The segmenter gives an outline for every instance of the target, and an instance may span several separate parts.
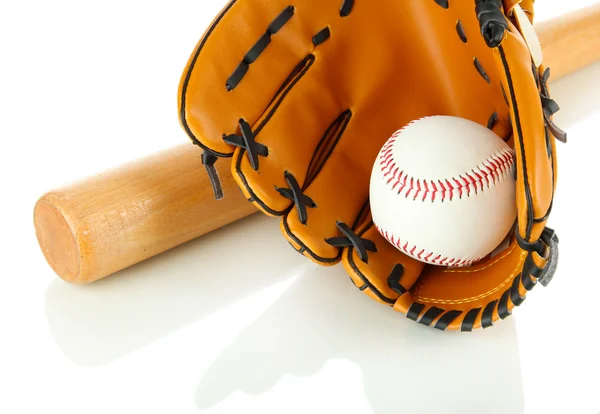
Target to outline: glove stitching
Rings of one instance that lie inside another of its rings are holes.
[[[320,31],[315,35],[313,36],[312,41],[314,46],[316,47],[322,44],[326,41],[330,39],[331,35],[331,31],[329,27],[326,27]]]
[[[508,309],[508,300],[510,297],[511,292],[512,288],[507,290],[506,290],[502,296],[501,297],[498,304],[498,313],[499,317],[503,320],[509,317],[512,313],[512,311]]]
[[[248,122],[243,119],[239,119],[239,125],[241,134],[239,135],[233,134],[228,136],[223,134],[223,139],[225,143],[241,148],[247,152],[250,165],[256,171],[259,169],[259,163],[258,156],[267,157],[268,155],[268,147],[255,141],[255,136]]]
[[[449,7],[449,0],[434,0],[439,6],[445,9],[448,9]]]
[[[444,270],[444,273],[477,273],[488,269],[492,267],[497,263],[503,260],[513,252],[517,245],[512,245],[508,250],[501,255],[496,257],[493,261],[487,264],[483,267],[475,269],[471,268],[462,268],[453,269],[451,268]]]
[[[426,326],[431,326],[434,320],[445,313],[445,310],[434,306],[428,309],[418,322],[419,323]]]
[[[397,293],[402,296],[408,292],[408,291],[400,282],[404,274],[405,270],[405,266],[401,264],[396,264],[392,270],[389,276],[387,281],[388,287]]]
[[[376,253],[378,251],[374,242],[370,240],[364,239],[359,236],[345,223],[338,221],[336,225],[338,229],[345,237],[335,237],[324,240],[333,247],[343,248],[350,247],[354,248],[363,263],[368,263],[368,256],[367,251]]]
[[[287,6],[272,22],[268,27],[266,31],[246,54],[241,62],[226,82],[226,87],[227,91],[232,91],[238,86],[248,72],[250,65],[255,62],[258,58],[266,49],[271,42],[271,36],[275,34],[289,22],[295,13],[295,6]]]
[[[298,214],[298,218],[301,224],[306,225],[308,217],[307,214],[307,208],[318,208],[314,200],[303,193],[294,175],[286,171],[284,176],[289,188],[277,188],[277,191],[284,197],[294,202]]]
[[[459,19],[456,26],[457,33],[461,41],[466,44],[468,43],[468,41],[463,24],[462,23]]]
[[[474,65],[476,69],[483,79],[489,84],[491,84],[491,80],[489,76],[483,67],[483,66],[477,57],[475,57],[474,60]]]
[[[423,288],[423,283],[419,283],[414,294],[415,301],[418,301],[422,303],[432,304],[449,305],[459,305],[477,301],[483,299],[488,296],[499,291],[507,285],[516,277],[520,280],[519,276],[521,272],[517,270],[513,273],[505,280],[499,285],[482,294],[472,297],[465,298],[461,299],[451,300],[438,299],[426,297],[421,297],[422,292]],[[523,261],[523,257],[520,260],[521,263]],[[488,266],[489,267],[493,265]]]
[[[509,284],[516,276],[519,280],[518,276],[521,272],[517,272],[512,274],[504,281],[500,285],[485,293],[474,297],[461,299],[457,300],[447,300],[431,298],[417,296],[422,292],[417,292],[414,296],[416,301],[423,303],[429,304],[452,305],[459,305],[473,302],[478,301],[485,298],[490,295],[500,290]]]
[[[481,307],[479,308],[471,309],[465,316],[463,319],[461,326],[461,332],[472,332],[473,327],[477,318],[483,309]]]
[[[445,313],[445,314],[440,317],[434,326],[434,328],[440,330],[445,331],[450,324],[451,324],[459,317],[463,314],[463,312],[458,310],[452,310]]]
[[[501,84],[501,90],[502,94],[507,106],[510,107],[510,105],[506,91],[503,84]]]
[[[340,11],[340,15],[341,17],[345,17],[349,16],[353,8],[354,4],[354,0],[344,0],[341,7]]]
[[[495,300],[489,303],[488,303],[484,310],[482,314],[481,321],[481,325],[483,329],[485,329],[493,326],[493,314],[495,309],[498,304],[499,300]]]
[[[215,155],[205,151],[202,155],[202,162],[205,167],[211,184],[213,189],[214,196],[216,200],[221,200],[224,196],[222,185],[218,172],[215,166],[215,164],[219,158]]]
[[[493,130],[499,121],[499,116],[497,112],[494,112],[490,117],[488,121],[487,128],[491,130]]]

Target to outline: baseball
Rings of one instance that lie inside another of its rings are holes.
[[[502,243],[515,222],[517,214],[515,197],[516,185],[514,180],[515,158],[514,150],[493,132],[477,123],[461,118],[446,116],[435,116],[420,119],[409,124],[391,137],[380,151],[373,168],[370,185],[370,200],[373,220],[381,235],[402,252],[425,263],[451,267],[469,266],[486,257]]]

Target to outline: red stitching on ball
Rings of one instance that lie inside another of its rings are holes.
[[[470,259],[463,259],[444,257],[438,254],[435,258],[432,259],[436,252],[429,252],[422,248],[418,254],[414,254],[417,249],[417,246],[412,246],[406,241],[403,246],[400,238],[397,238],[392,234],[376,225],[375,226],[380,234],[391,244],[404,253],[427,263],[445,266],[466,266],[471,265],[482,260],[484,258]]]
[[[510,148],[491,156],[481,164],[471,170],[457,176],[439,180],[423,180],[410,176],[398,166],[393,155],[393,148],[396,139],[389,141],[385,146],[379,161],[384,177],[392,176],[392,180],[387,182],[391,185],[393,190],[407,198],[412,195],[414,200],[428,201],[435,202],[437,198],[443,202],[454,199],[454,191],[458,192],[459,199],[465,196],[470,197],[472,192],[477,193],[498,183],[503,175],[507,174],[514,165],[514,151]]]

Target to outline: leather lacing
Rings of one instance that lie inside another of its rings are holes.
[[[489,302],[485,306],[471,309],[465,312],[458,310],[447,310],[434,306],[429,307],[417,301],[413,302],[406,313],[406,317],[426,326],[431,326],[435,320],[434,329],[445,330],[457,319],[462,315],[465,315],[461,324],[461,331],[468,332],[473,330],[477,319],[481,314],[481,327],[485,329],[493,326],[493,319],[496,311],[502,321],[512,314],[508,304],[509,298],[515,308],[520,306],[526,298],[519,293],[521,284],[526,291],[531,291],[539,282],[546,286],[552,278],[556,267],[551,262],[556,260],[555,249],[558,239],[552,229],[546,227],[538,243],[526,243],[517,235],[517,242],[521,248],[529,253],[526,259],[521,272],[513,279],[510,287],[504,292],[500,298]],[[368,252],[377,252],[376,244],[371,240],[362,238],[345,223],[337,222],[337,227],[344,237],[329,238],[325,241],[334,247],[354,249],[361,261],[368,264]],[[387,280],[388,287],[399,295],[398,299],[391,301],[386,301],[392,306],[404,295],[410,291],[401,284],[405,271],[404,265],[396,263]],[[534,253],[548,260],[545,268],[538,268],[533,258]],[[375,288],[371,285],[365,285],[361,290],[368,287]]]
[[[512,314],[507,305],[509,298],[515,307],[519,306],[525,301],[525,296],[521,296],[520,289],[521,283],[526,291],[531,291],[539,282],[545,285],[551,280],[555,267],[551,266],[551,261],[557,259],[548,254],[559,241],[552,229],[546,228],[540,240],[536,243],[526,243],[517,235],[517,241],[521,248],[529,252],[521,273],[514,278],[510,288],[505,291],[499,300],[490,301],[486,306],[472,309],[467,312],[461,324],[461,331],[466,332],[472,331],[476,320],[481,313],[481,325],[484,329],[493,326],[493,317],[496,310],[499,317],[504,320]],[[446,311],[435,306],[430,308],[416,301],[409,307],[406,317],[429,327],[436,320],[435,329],[444,330],[464,313],[462,311],[454,310]],[[548,263],[545,268],[539,268],[533,259],[534,252],[548,259]],[[388,286],[402,295],[402,290],[398,290],[399,280],[389,277]],[[421,313],[427,308],[424,315],[420,317]],[[402,277],[401,273],[397,273],[396,277]]]
[[[340,11],[340,15],[341,17],[345,17],[349,16],[353,8],[354,4],[354,0],[343,0],[343,2]]]
[[[388,278],[387,284],[390,288],[401,296],[407,293],[407,289],[400,283],[401,279],[404,275],[405,268],[403,264],[398,264],[394,266],[394,267]]]
[[[355,249],[361,261],[368,263],[368,251],[376,253],[378,251],[374,242],[370,240],[360,238],[348,225],[339,221],[336,223],[338,230],[345,236],[341,237],[335,237],[324,240],[331,246],[341,248],[349,247]]]
[[[214,195],[216,200],[221,200],[224,196],[222,185],[220,181],[218,173],[216,169],[215,164],[218,160],[217,156],[207,151],[202,154],[202,163],[206,168],[209,179],[213,188]]]
[[[271,43],[273,35],[280,31],[290,20],[295,15],[295,8],[292,6],[288,6],[271,22],[266,31],[246,54],[241,62],[226,82],[226,87],[227,91],[233,91],[240,83],[249,71],[250,65],[256,61]]]
[[[540,90],[541,88],[540,96],[542,101],[542,105],[546,126],[549,129],[553,136],[561,142],[566,143],[567,141],[567,133],[556,125],[552,119],[552,116],[556,114],[560,109],[559,105],[550,96],[548,83],[551,73],[550,68],[546,68],[540,80]]]
[[[480,23],[481,33],[489,48],[496,48],[501,44],[505,33],[508,28],[508,23],[504,14],[502,11],[502,4],[500,0],[476,0],[476,9],[477,17]]]
[[[259,161],[258,156],[267,157],[268,155],[268,149],[266,146],[255,141],[255,136],[250,126],[244,119],[240,119],[239,123],[240,127],[241,135],[231,134],[233,135],[223,135],[223,140],[228,144],[244,149],[248,156],[249,162],[252,168],[257,171],[259,167]]]
[[[508,29],[508,22],[502,10],[502,4],[500,0],[476,0],[476,9],[477,17],[480,23],[481,33],[485,40],[487,45],[491,48],[499,47],[502,42],[505,33]],[[548,86],[548,81],[550,77],[550,69],[546,68],[540,80],[536,69],[534,73],[541,90],[540,94],[545,121],[546,126],[555,138],[564,143],[568,140],[566,132],[557,126],[552,119],[552,116],[556,114],[560,109],[559,105],[550,96]],[[479,61],[475,59],[475,66],[482,76],[489,82],[489,79]],[[503,94],[508,104],[506,93],[503,88]]]
[[[255,141],[255,136],[250,125],[243,119],[239,119],[240,135],[233,134],[229,135],[223,135],[224,142],[230,145],[244,149],[247,154],[250,165],[255,171],[258,171],[259,165],[259,156],[268,157],[268,147]],[[219,200],[223,198],[223,192],[222,185],[215,166],[218,157],[212,153],[205,150],[202,156],[202,162],[205,166],[212,186],[214,191],[215,198]]]
[[[307,208],[316,208],[317,206],[315,202],[309,197],[304,194],[295,176],[286,171],[284,175],[289,188],[277,188],[277,191],[284,197],[294,202],[298,215],[299,221],[304,225],[306,225],[308,217]]]

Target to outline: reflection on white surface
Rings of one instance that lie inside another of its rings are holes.
[[[254,323],[243,331],[237,339],[225,349],[203,376],[197,389],[196,402],[200,409],[207,409],[227,399],[229,395],[239,391],[255,395],[268,392],[285,376],[311,376],[317,374],[329,361],[343,359],[356,364],[362,373],[365,396],[375,414],[400,412],[415,414],[422,413],[523,413],[524,401],[516,331],[512,318],[500,323],[493,329],[466,334],[438,331],[417,324],[373,301],[354,287],[342,267],[332,268],[312,268],[296,279],[295,283]]]
[[[46,295],[46,311],[48,322],[56,341],[64,353],[76,363],[86,366],[101,365],[112,361],[138,348],[212,314],[221,309],[292,275],[308,263],[280,237],[272,237],[279,231],[278,222],[258,214],[248,219],[239,222],[91,285],[87,286],[71,286],[58,279],[51,283]],[[266,260],[270,263],[260,272],[253,271]],[[254,250],[256,244],[265,250],[261,253]]]
[[[215,314],[275,284],[294,277],[294,282],[265,312],[247,326],[227,333],[234,338],[213,353],[220,322],[214,322],[212,332],[195,327],[187,334],[194,341],[181,357],[179,379],[158,379],[154,389],[164,389],[167,382],[175,381],[177,390],[187,386],[190,400],[195,399],[194,411],[229,412],[248,406],[235,399],[241,394],[251,396],[255,408],[261,396],[280,402],[282,384],[292,378],[307,378],[310,383],[321,381],[327,369],[334,381],[343,381],[342,361],[358,368],[357,379],[347,383],[363,387],[367,408],[356,408],[353,412],[393,413],[514,413],[585,412],[568,408],[596,406],[598,380],[583,378],[587,367],[598,367],[598,342],[587,318],[572,315],[576,312],[592,312],[594,289],[582,289],[599,283],[584,258],[596,257],[593,235],[598,228],[586,218],[595,215],[594,192],[581,192],[575,184],[597,164],[597,141],[590,131],[589,122],[600,115],[600,64],[572,76],[551,85],[552,95],[563,108],[556,118],[558,124],[572,133],[569,146],[559,145],[561,179],[552,222],[561,238],[561,266],[549,289],[536,288],[515,316],[489,330],[467,334],[443,333],[418,325],[363,295],[354,287],[341,267],[318,268],[294,252],[280,235],[278,221],[258,215],[172,251],[91,286],[74,287],[57,280],[51,283],[46,294],[46,315],[53,337],[65,355],[80,366],[103,366],[164,337],[179,339],[185,333],[171,334]],[[163,346],[157,360],[140,358],[140,365],[163,364],[184,346]],[[127,364],[136,357],[122,358],[124,365],[109,372],[132,373]],[[327,393],[341,392],[333,383],[323,385]],[[575,201],[579,214],[571,214]],[[329,396],[329,403],[339,402]]]
[[[561,260],[557,275],[548,289],[536,288],[510,320],[487,331],[466,335],[447,335],[415,325],[356,291],[341,268],[319,269],[291,251],[279,233],[278,221],[259,216],[177,249],[95,285],[75,288],[57,280],[38,249],[31,218],[33,204],[44,191],[112,166],[189,141],[178,124],[175,97],[180,75],[202,31],[228,0],[180,0],[164,2],[109,0],[98,2],[33,0],[2,2],[2,48],[0,146],[0,211],[0,413],[119,414],[123,413],[226,414],[354,414],[415,413],[415,407],[452,414],[488,414],[498,407],[508,414],[525,414],[600,414],[600,338],[597,321],[600,276],[596,262],[600,230],[597,198],[600,110],[600,64],[552,85],[552,94],[562,108],[555,121],[569,132],[569,145],[559,144],[559,186],[551,222],[560,237]],[[536,1],[537,20],[560,15],[600,0]]]
[[[577,123],[590,117],[600,113],[600,83],[597,78],[600,74],[600,63],[597,63],[574,74],[550,84],[552,98],[554,98],[561,107],[555,118],[557,123],[564,128],[572,129]],[[559,150],[568,149],[559,145]]]

